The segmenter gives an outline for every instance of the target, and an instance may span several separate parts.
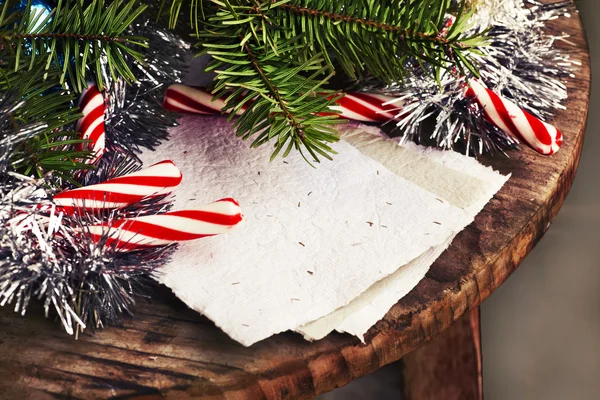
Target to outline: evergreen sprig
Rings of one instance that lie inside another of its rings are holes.
[[[293,148],[307,150],[316,162],[322,156],[329,158],[332,151],[328,144],[336,140],[333,124],[338,122],[329,107],[335,94],[323,89],[335,73],[343,73],[355,80],[365,76],[373,77],[384,83],[398,82],[418,67],[433,76],[440,76],[442,71],[451,70],[458,74],[477,73],[467,54],[483,44],[482,37],[465,35],[472,11],[467,11],[466,2],[462,0],[457,10],[451,0],[279,0],[210,0],[199,13],[202,2],[190,1],[189,15],[206,15],[194,25],[202,52],[213,56],[207,70],[218,72],[212,88],[216,98],[230,92],[223,112],[235,112],[245,107],[241,118],[236,122],[237,134],[245,139],[255,136],[253,147],[273,141],[274,157],[285,147],[284,156]],[[161,0],[162,8],[170,10],[170,25],[174,26],[183,10],[184,0]],[[444,25],[450,12],[456,18],[448,30]]]
[[[91,0],[58,0],[54,9],[47,15],[37,13],[30,0],[24,4],[19,0],[0,1],[0,97],[6,101],[11,98],[15,103],[5,115],[7,122],[0,130],[0,139],[10,143],[9,156],[10,169],[28,176],[41,177],[52,171],[55,177],[72,182],[73,174],[79,170],[92,168],[85,161],[91,152],[82,150],[87,142],[80,138],[81,134],[74,131],[75,121],[82,116],[75,104],[76,94],[84,89],[92,79],[101,87],[105,85],[103,73],[108,70],[113,79],[123,78],[130,83],[136,79],[130,68],[131,59],[141,61],[143,57],[134,47],[146,47],[146,39],[126,34],[132,23],[148,7],[137,0]],[[10,141],[11,137],[19,137],[24,140]],[[53,179],[54,184],[60,184],[61,179]]]
[[[31,71],[23,70],[11,76],[13,84],[10,88],[5,83],[0,85],[0,92],[11,93],[14,99],[19,99],[19,105],[5,115],[9,129],[0,132],[0,138],[9,138],[23,131],[29,131],[31,126],[36,126],[36,131],[25,140],[13,143],[10,160],[13,169],[27,176],[34,175],[39,178],[49,171],[53,171],[56,177],[71,180],[71,174],[78,170],[91,168],[85,161],[90,155],[89,151],[82,150],[87,141],[80,138],[80,133],[68,129],[81,115],[78,109],[73,105],[74,95],[55,85],[61,71],[46,69],[43,63],[37,61]],[[46,79],[40,79],[45,73]]]
[[[90,68],[95,74],[96,80],[102,89],[103,83],[101,72],[104,61],[113,77],[121,76],[131,82],[135,78],[126,61],[126,57],[131,57],[141,62],[142,54],[135,50],[134,46],[146,47],[146,39],[124,34],[131,24],[148,7],[135,0],[115,0],[108,3],[103,0],[71,0],[58,0],[56,7],[45,19],[41,14],[35,14],[29,0],[23,11],[18,11],[19,0],[1,1],[0,20],[0,57],[4,60],[13,60],[13,68],[16,72],[26,66],[24,59],[28,62],[27,69],[32,69],[38,58],[44,59],[47,68],[58,67],[61,72],[57,83],[63,84],[68,79],[73,89],[80,92],[86,87],[87,69]]]
[[[357,79],[365,72],[387,83],[399,82],[407,72],[407,64],[413,60],[426,63],[436,70],[457,67],[462,75],[467,70],[474,70],[465,53],[480,43],[480,38],[461,36],[474,9],[467,13],[463,6],[455,14],[456,21],[447,33],[441,34],[447,17],[453,9],[452,0],[419,0],[397,1],[363,0],[343,1],[313,0],[295,1],[285,0],[277,3],[272,2],[253,8],[259,13],[263,13],[265,18],[280,21],[281,29],[274,32],[274,39],[300,36],[307,46],[301,57],[306,58],[316,51],[323,52],[327,63],[334,67],[339,66],[350,78]]]
[[[234,123],[238,135],[245,139],[255,136],[252,146],[256,147],[273,140],[275,141],[272,160],[284,149],[283,156],[287,156],[293,148],[297,149],[306,157],[304,149],[309,153],[313,161],[318,161],[320,156],[331,158],[329,154],[334,152],[327,144],[339,140],[330,125],[340,122],[335,114],[329,115],[317,115],[332,104],[336,97],[335,93],[322,88],[333,74],[332,68],[322,65],[323,57],[320,53],[307,60],[281,59],[280,54],[292,54],[303,45],[294,40],[289,40],[285,43],[279,43],[278,54],[268,46],[266,52],[262,40],[245,40],[242,47],[238,50],[240,39],[234,36],[229,41],[221,40],[210,44],[207,40],[202,44],[213,59],[207,70],[217,72],[214,90],[216,96],[228,95],[224,111],[229,112],[231,120],[236,112],[244,107],[246,112]]]

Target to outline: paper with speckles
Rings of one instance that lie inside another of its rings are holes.
[[[313,169],[297,153],[269,162],[271,150],[267,145],[254,150],[234,135],[230,124],[220,117],[194,117],[184,117],[179,127],[170,131],[170,139],[155,152],[147,151],[141,157],[146,166],[164,159],[172,159],[183,173],[183,183],[176,190],[175,210],[189,208],[225,197],[233,197],[239,200],[246,217],[244,222],[230,234],[184,243],[156,278],[168,287],[189,306],[205,315],[234,339],[247,346],[280,332],[293,330],[328,315],[351,302],[373,285],[432,248],[443,244],[473,218],[469,213],[391,171],[381,164],[343,140],[333,146],[338,153],[334,162],[323,162]],[[386,140],[385,147],[391,149],[398,146]]]
[[[352,334],[364,341],[364,334],[378,321],[383,318],[389,309],[414,288],[425,275],[433,263],[451,243],[458,232],[464,228],[480,211],[509,178],[481,165],[475,160],[453,152],[446,152],[420,147],[410,143],[403,146],[390,146],[390,140],[383,139],[378,130],[347,126],[341,130],[343,139],[358,148],[361,152],[378,160],[393,172],[417,184],[450,203],[464,210],[470,218],[465,221],[465,226],[461,227],[442,243],[429,249],[416,259],[400,267],[396,272],[376,283],[347,305],[324,317],[296,329],[300,333],[310,340],[321,339],[334,330]]]

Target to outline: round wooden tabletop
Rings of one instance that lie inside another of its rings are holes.
[[[569,40],[576,46],[561,42],[582,64],[574,79],[568,80],[569,94],[568,109],[558,114],[553,123],[563,131],[565,142],[561,151],[550,157],[541,156],[528,148],[512,153],[510,159],[499,157],[482,161],[505,174],[511,173],[513,177],[432,267],[426,277],[411,293],[396,304],[381,321],[368,332],[365,345],[349,335],[333,334],[315,343],[305,342],[299,335],[288,333],[277,335],[248,348],[235,343],[205,318],[188,309],[165,290],[154,301],[138,305],[136,318],[124,321],[122,325],[91,333],[86,331],[77,341],[64,333],[56,323],[43,317],[42,310],[31,310],[26,318],[15,315],[9,307],[0,308],[0,398],[15,399],[138,397],[151,398],[304,399],[332,390],[398,359],[433,338],[490,295],[515,269],[542,236],[559,210],[573,181],[581,152],[589,102],[590,84],[589,59],[585,37],[578,14],[573,14],[571,18],[553,22],[549,27],[572,35]]]

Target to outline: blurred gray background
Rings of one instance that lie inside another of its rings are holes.
[[[566,400],[600,399],[600,156],[600,136],[596,134],[600,124],[600,89],[597,81],[593,83],[589,117],[582,158],[576,178],[566,202],[548,232],[515,273],[489,298],[482,304],[482,322],[484,373],[484,391],[486,400]],[[333,392],[320,397],[319,400],[388,399],[401,400],[400,366],[393,364]],[[596,0],[576,0],[587,33],[591,54],[592,74],[600,77],[600,2]]]

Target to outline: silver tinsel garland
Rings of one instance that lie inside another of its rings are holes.
[[[472,21],[472,32],[476,33],[491,28],[486,33],[490,40],[489,45],[481,48],[482,55],[474,55],[475,63],[483,81],[488,87],[543,120],[549,120],[556,111],[563,109],[567,94],[563,79],[572,75],[578,63],[567,54],[555,47],[555,41],[564,40],[569,36],[547,34],[544,30],[547,21],[563,16],[575,11],[571,1],[560,1],[550,4],[542,4],[534,0],[481,0]],[[485,153],[503,152],[518,147],[518,141],[486,121],[480,108],[474,106],[474,100],[464,98],[465,83],[474,76],[460,76],[453,70],[441,75],[441,81],[437,82],[433,75],[415,68],[416,73],[402,82],[380,89],[384,93],[396,96],[398,103],[403,102],[403,109],[399,112],[396,130],[404,139],[436,146],[445,149],[454,149],[475,156]]]
[[[0,305],[14,304],[14,311],[24,315],[31,300],[35,298],[43,302],[46,316],[53,312],[57,315],[66,331],[71,334],[90,325],[95,328],[102,327],[105,323],[118,321],[122,313],[130,313],[135,302],[134,295],[144,285],[153,270],[167,259],[173,246],[126,252],[121,252],[108,245],[106,238],[96,241],[91,240],[87,228],[98,217],[84,213],[78,217],[68,217],[56,212],[43,186],[43,182],[17,176],[12,190],[3,191],[1,200],[0,221],[3,226],[0,242]]]
[[[0,306],[12,305],[15,311],[23,315],[34,298],[42,302],[47,316],[56,316],[69,334],[76,334],[87,327],[98,328],[119,320],[122,314],[131,314],[136,295],[142,292],[156,268],[166,262],[175,246],[124,252],[118,251],[107,242],[106,238],[94,241],[88,233],[89,226],[100,221],[108,223],[113,219],[163,212],[170,208],[170,199],[166,197],[152,198],[127,208],[101,214],[84,212],[70,216],[57,212],[50,199],[56,191],[74,187],[67,182],[62,182],[62,189],[56,189],[47,182],[56,181],[52,176],[37,180],[10,172],[8,168],[13,146],[46,127],[35,124],[21,127],[15,132],[7,125],[9,118],[1,118],[24,104],[6,95],[0,101],[0,130],[3,138],[0,142]],[[79,183],[84,186],[97,183],[138,170],[141,165],[135,154],[143,148],[153,148],[166,139],[168,128],[176,124],[175,118],[162,110],[162,98],[168,85],[181,79],[186,70],[189,45],[155,24],[147,23],[132,27],[132,33],[149,38],[149,47],[145,54],[145,64],[132,64],[138,83],[128,87],[121,81],[113,81],[105,74],[107,90],[106,131],[108,150],[95,170],[84,172],[78,175]]]
[[[162,102],[168,85],[180,82],[187,71],[189,63],[190,45],[172,33],[151,22],[132,26],[132,34],[148,38],[150,46],[145,53],[145,65],[136,63],[131,66],[137,81],[133,85],[127,85],[122,78],[114,82],[107,70],[102,73],[109,89],[105,93],[107,107],[105,124],[109,149],[131,153],[138,153],[144,148],[154,149],[168,136],[167,129],[176,125],[176,117],[163,109]]]

